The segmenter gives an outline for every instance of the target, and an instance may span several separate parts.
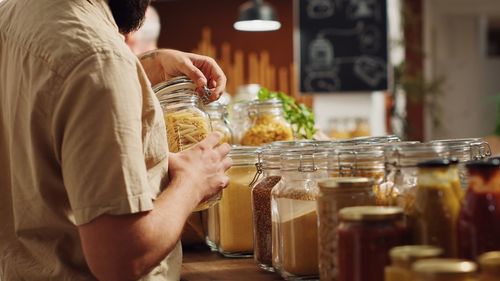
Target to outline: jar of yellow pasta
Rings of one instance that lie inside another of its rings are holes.
[[[167,134],[168,147],[170,152],[179,152],[190,148],[203,139],[212,131],[209,115],[203,109],[203,105],[196,91],[196,85],[187,76],[181,76],[155,85],[153,89],[157,96],[164,113],[165,123]],[[219,194],[197,206],[196,211],[203,210],[215,204],[220,198]]]
[[[288,141],[294,139],[292,128],[289,122],[285,119],[281,100],[276,99],[269,99],[271,100],[257,101],[252,102],[249,106],[249,117],[250,119],[249,126],[245,131],[241,140],[241,144],[247,146],[258,146],[276,141]]]

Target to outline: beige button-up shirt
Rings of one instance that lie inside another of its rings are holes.
[[[167,182],[167,162],[166,132],[161,109],[138,59],[129,50],[118,30],[105,0],[4,0],[0,5],[0,277],[4,281],[19,280],[94,280],[85,261],[76,226],[90,222],[101,214],[125,214],[151,210],[155,198]],[[181,251],[178,243],[175,250],[143,280],[179,280]]]

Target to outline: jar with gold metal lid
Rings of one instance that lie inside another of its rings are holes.
[[[476,263],[470,261],[457,259],[426,259],[415,262],[412,267],[412,271],[414,276],[414,281],[475,281],[477,269]]]
[[[342,208],[356,206],[365,206],[374,205],[376,200],[373,190],[373,180],[368,178],[356,177],[345,177],[341,178],[330,178],[318,180],[319,194],[317,201],[318,211],[318,244],[321,246],[318,248],[319,260],[319,271],[321,280],[336,280],[337,276],[337,250],[338,246],[337,229],[339,222],[338,213]]]
[[[443,251],[437,247],[426,245],[408,245],[404,246],[400,246],[392,248],[389,253],[391,260],[391,265],[385,268],[385,281],[413,281],[411,270],[412,264],[419,260],[432,258],[436,258],[440,257]]]
[[[252,102],[249,106],[248,112],[250,121],[249,126],[245,131],[241,139],[241,145],[250,146],[258,146],[276,141],[288,141],[294,139],[292,128],[289,122],[285,118],[281,100],[276,99],[267,100],[261,101],[260,100]]]
[[[479,256],[478,261],[480,266],[481,274],[477,281],[496,281],[500,280],[500,251],[495,251],[491,252],[487,252]]]
[[[339,214],[340,224],[337,231],[338,237],[338,281],[349,281],[353,280],[374,281],[384,280],[384,267],[390,264],[389,250],[396,246],[407,244],[407,231],[404,219],[403,209],[396,207],[366,206],[360,207],[349,207],[340,210]]]

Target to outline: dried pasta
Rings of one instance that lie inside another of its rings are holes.
[[[206,117],[203,116],[201,112],[191,109],[183,109],[183,110],[165,113],[165,122],[167,130],[167,136],[169,151],[173,152],[177,152],[188,149],[205,138],[210,130],[209,122]]]
[[[260,146],[260,145],[276,141],[282,141],[293,140],[293,133],[291,128],[285,123],[278,120],[273,116],[269,115],[261,115],[263,116],[258,116],[254,122],[253,126],[248,129],[245,133],[241,141],[241,144],[247,146]]]

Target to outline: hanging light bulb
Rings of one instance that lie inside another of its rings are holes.
[[[273,7],[269,4],[264,2],[261,0],[253,0],[244,3],[240,6],[239,11],[239,16],[237,21],[233,25],[236,30],[245,31],[271,31],[278,30],[281,26]]]

